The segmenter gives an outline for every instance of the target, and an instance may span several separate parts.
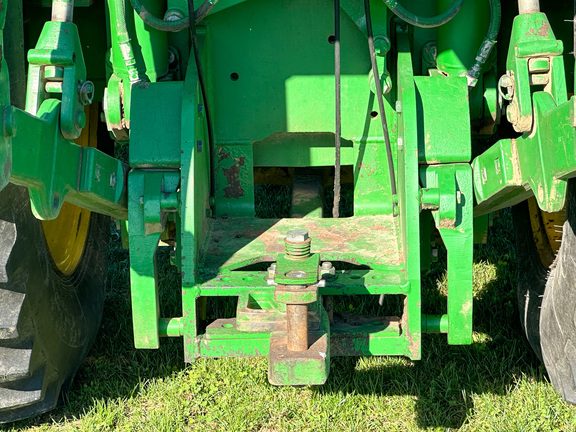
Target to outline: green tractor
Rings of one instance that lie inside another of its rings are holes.
[[[107,247],[113,218],[129,251],[132,316],[136,348],[157,349],[164,337],[182,338],[187,363],[201,357],[269,356],[268,380],[274,385],[322,385],[329,376],[331,356],[403,356],[421,359],[422,333],[445,333],[449,344],[471,344],[473,244],[485,241],[492,212],[513,205],[519,263],[518,298],[522,324],[530,343],[545,365],[552,383],[565,400],[576,404],[576,182],[576,101],[574,97],[574,2],[561,1],[435,0],[0,0],[0,382],[0,422],[10,422],[52,410],[68,387],[96,337],[103,312]],[[438,241],[447,249],[447,309],[425,315],[421,295],[422,275],[436,256]],[[166,317],[159,296],[157,260],[171,260],[182,280],[170,288],[181,298],[181,314]],[[351,296],[365,299],[364,315],[343,312],[338,303]],[[234,313],[213,320],[206,310],[227,299]]]

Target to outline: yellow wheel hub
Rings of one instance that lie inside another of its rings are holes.
[[[536,201],[532,196],[528,201],[530,219],[534,241],[542,263],[546,267],[550,267],[554,261],[561,244],[562,234],[562,230],[566,217],[565,209],[559,212],[553,213],[541,212]]]
[[[58,218],[48,221],[42,221],[42,225],[48,247],[53,261],[59,271],[65,275],[69,275],[73,273],[82,257],[87,239],[90,219],[90,211],[65,202],[62,207]],[[99,111],[97,103],[85,107],[87,123],[80,136],[75,142],[82,147],[97,147],[97,131]]]

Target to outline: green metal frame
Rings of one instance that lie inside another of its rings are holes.
[[[94,148],[82,148],[71,141],[79,136],[86,123],[84,106],[92,101],[94,89],[92,83],[86,80],[86,71],[77,29],[73,23],[49,21],[45,24],[36,47],[28,52],[29,69],[26,112],[9,105],[10,95],[9,85],[2,89],[2,94],[7,96],[3,110],[3,133],[0,137],[2,150],[2,166],[0,186],[4,187],[9,182],[28,187],[33,214],[39,219],[48,220],[55,219],[65,201],[122,219],[127,219],[127,199],[126,178],[129,167],[118,160]],[[4,63],[3,71],[4,83],[8,84],[7,68]]]
[[[161,193],[161,176],[180,165],[179,209],[174,218],[176,229],[176,264],[182,271],[183,317],[161,317],[157,306],[158,290],[154,275],[154,253],[166,224],[146,230],[143,223],[147,210],[133,201],[144,195],[141,186],[129,186],[133,208],[129,219],[135,346],[155,349],[161,336],[183,336],[187,362],[203,356],[270,356],[269,380],[275,384],[322,384],[329,371],[330,355],[401,355],[420,359],[422,326],[420,274],[419,224],[421,210],[431,211],[449,250],[449,305],[445,315],[423,316],[427,331],[448,333],[449,343],[471,343],[472,179],[469,165],[470,141],[466,79],[433,77],[415,81],[409,35],[404,27],[393,27],[398,41],[395,57],[397,82],[385,105],[391,127],[399,191],[399,216],[394,218],[387,174],[382,168],[385,160],[382,133],[369,115],[378,108],[371,86],[364,29],[347,20],[342,32],[353,44],[346,52],[343,139],[343,163],[354,168],[354,218],[348,219],[263,220],[254,218],[254,169],[258,167],[320,167],[333,165],[331,109],[323,102],[330,99],[332,60],[325,34],[329,24],[313,25],[315,18],[325,16],[330,6],[317,2],[307,6],[319,9],[294,16],[291,23],[312,32],[309,59],[295,67],[293,59],[301,55],[299,47],[287,45],[269,17],[278,13],[278,5],[245,2],[233,8],[216,7],[201,35],[202,61],[210,72],[210,100],[215,120],[214,172],[210,174],[204,112],[193,55],[184,81],[147,83],[132,87],[130,152],[131,178],[152,186],[152,195]],[[296,283],[317,284],[319,261],[343,261],[370,266],[370,270],[335,271],[306,302],[318,339],[305,354],[286,351],[286,305],[293,297],[279,296],[277,287]],[[322,298],[343,295],[404,295],[405,299],[403,316],[351,327],[329,319]],[[286,261],[280,251],[282,238],[291,227],[305,226],[312,237],[313,256],[303,262]],[[216,320],[204,328],[200,325],[202,298],[238,295],[237,318]],[[439,109],[434,102],[445,85],[453,89],[448,104],[453,107],[442,122],[434,121]],[[374,229],[387,231],[396,254],[387,259],[381,247],[369,241]],[[379,30],[388,40],[389,17],[381,2],[372,2]],[[332,232],[359,244],[354,251],[334,250],[328,237]],[[266,271],[241,270],[244,266],[260,262],[276,262],[277,275],[270,284]],[[450,145],[443,152],[431,147],[421,133],[423,127]],[[422,204],[420,189],[442,191],[436,204]],[[310,280],[285,279],[289,268],[309,275]],[[229,24],[250,18],[259,25],[248,30]],[[265,57],[274,68],[249,69]],[[351,18],[355,12],[353,3],[344,2],[343,9]],[[431,169],[419,168],[419,163],[443,163]],[[210,197],[209,181],[215,181],[215,195]],[[150,102],[159,109],[151,119]],[[246,122],[246,106],[250,107],[250,122]],[[446,134],[458,133],[454,140],[446,139]],[[461,127],[453,131],[455,118]],[[299,74],[295,71],[304,64],[306,68]],[[157,217],[157,206],[149,210]],[[292,3],[294,10],[305,10]],[[281,110],[276,115],[269,107]]]
[[[534,195],[539,206],[544,212],[558,212],[564,207],[568,179],[576,175],[576,156],[574,148],[576,119],[574,97],[568,100],[562,42],[556,39],[545,13],[522,14],[515,18],[507,61],[507,74],[500,79],[501,92],[508,103],[506,114],[516,131],[524,133],[520,138],[501,140],[473,161],[475,191],[477,203],[474,214],[479,215],[518,203]]]
[[[255,217],[255,169],[280,168],[298,175],[334,166],[334,79],[332,3],[325,1],[220,0],[195,31],[207,94],[202,94],[196,61],[186,31],[167,34],[145,25],[125,0],[107,0],[110,44],[101,61],[107,60],[107,85],[103,95],[104,120],[116,141],[129,144],[129,165],[92,148],[81,148],[72,142],[84,127],[83,109],[87,101],[87,73],[77,27],[72,23],[46,22],[35,48],[28,55],[30,65],[26,111],[9,106],[9,81],[3,56],[0,83],[3,123],[0,188],[11,182],[29,187],[34,214],[41,219],[55,219],[64,200],[127,221],[134,335],[137,348],[158,348],[162,337],[183,337],[186,362],[201,357],[242,356],[270,356],[269,381],[277,385],[323,384],[328,377],[331,356],[401,355],[420,360],[422,332],[446,333],[449,344],[469,344],[472,340],[472,258],[474,238],[485,238],[488,217],[476,217],[535,195],[543,211],[558,211],[563,207],[567,180],[576,174],[574,99],[567,100],[561,41],[555,39],[544,14],[526,14],[515,19],[504,76],[496,89],[496,61],[488,62],[474,89],[470,89],[465,75],[478,48],[472,38],[455,40],[455,33],[474,32],[466,24],[474,16],[480,29],[488,26],[489,15],[480,0],[471,0],[450,25],[439,30],[412,28],[393,18],[382,1],[371,0],[375,45],[399,193],[393,199],[369,55],[362,2],[342,0],[342,163],[353,184],[353,217],[336,219],[319,217],[319,179],[307,205],[304,218],[260,219]],[[430,237],[436,231],[447,250],[448,308],[433,315],[422,314],[421,273],[431,262]],[[404,296],[403,311],[400,317],[363,317],[360,321],[332,314],[333,296]],[[173,247],[172,260],[181,275],[182,316],[162,316],[156,259],[158,246]],[[498,141],[471,163],[473,140],[493,134],[505,100],[507,118],[522,136]],[[206,322],[205,308],[207,297],[238,297],[236,316]],[[307,230],[312,251],[296,259],[283,240],[288,232],[299,228]],[[188,4],[182,0],[169,0],[166,10],[152,0],[145,7],[158,17],[186,17]],[[306,350],[291,350],[294,312],[305,322]],[[434,14],[434,6],[413,1],[424,13]],[[212,137],[208,132],[207,115],[213,117]],[[4,23],[4,11],[0,8],[0,29]]]

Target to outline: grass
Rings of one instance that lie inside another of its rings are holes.
[[[190,365],[184,365],[182,343],[177,339],[163,340],[161,348],[155,351],[134,350],[132,343],[128,280],[128,255],[119,246],[119,239],[114,230],[109,269],[109,284],[104,317],[97,342],[79,371],[75,381],[62,406],[50,413],[12,425],[15,430],[43,431],[68,430],[106,431],[326,431],[413,431],[422,430],[503,431],[576,431],[576,409],[562,401],[548,382],[544,368],[529,348],[519,324],[516,305],[514,253],[510,213],[504,211],[497,220],[486,245],[477,247],[474,266],[474,343],[470,346],[448,346],[445,335],[424,335],[421,362],[396,357],[332,358],[329,381],[322,387],[273,387],[267,383],[267,358],[202,359]],[[423,290],[425,313],[439,313],[446,305],[445,254],[441,251],[439,260],[426,275]],[[162,303],[175,315],[178,311],[178,290],[165,288],[162,293]],[[164,287],[176,286],[177,273],[168,267],[162,270]]]

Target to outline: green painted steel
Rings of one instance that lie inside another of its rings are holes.
[[[55,219],[65,201],[122,219],[127,219],[127,193],[125,179],[129,167],[95,148],[82,148],[71,141],[79,136],[86,122],[84,106],[92,102],[94,88],[91,82],[87,81],[81,46],[76,26],[72,23],[62,22],[46,22],[37,45],[28,52],[29,67],[26,112],[7,104],[3,109],[3,150],[2,188],[9,182],[28,187],[33,214],[38,218],[45,220]],[[9,98],[10,90],[2,91]],[[6,78],[7,67],[2,67]]]
[[[132,90],[131,145],[137,146],[130,158],[134,170],[129,176],[140,184],[158,174],[145,168],[165,169],[180,163],[180,205],[176,217],[176,262],[182,270],[183,317],[163,318],[159,315],[153,260],[163,226],[130,236],[134,313],[137,346],[156,347],[160,336],[175,336],[183,332],[187,361],[203,356],[270,355],[269,380],[276,384],[320,384],[326,380],[330,355],[404,355],[417,360],[421,355],[420,237],[419,228],[421,208],[432,212],[450,250],[450,303],[442,319],[426,321],[427,330],[448,332],[449,343],[470,343],[471,335],[472,182],[469,161],[471,153],[467,87],[465,78],[432,77],[415,80],[409,35],[403,26],[396,27],[397,79],[385,102],[393,143],[400,192],[398,216],[393,215],[387,175],[376,100],[370,86],[370,67],[363,28],[347,18],[342,33],[352,44],[345,49],[343,124],[343,164],[352,167],[354,186],[354,218],[346,219],[267,220],[254,218],[254,167],[279,167],[283,168],[328,167],[333,164],[333,108],[324,102],[331,99],[331,57],[329,4],[322,2],[283,4],[295,13],[286,17],[278,5],[255,1],[213,11],[202,42],[202,62],[212,65],[206,78],[211,83],[208,98],[214,117],[213,173],[209,172],[209,153],[196,66],[188,64],[186,81],[139,85]],[[340,295],[404,295],[403,315],[356,327],[329,320],[322,297]],[[316,341],[303,353],[286,351],[286,321],[288,304],[308,304],[310,331]],[[199,324],[205,297],[239,296],[236,318],[215,320],[204,329]],[[285,258],[283,238],[290,229],[304,227],[312,238],[312,255],[301,262]],[[368,270],[336,270],[322,276],[320,263],[325,261],[363,264]],[[387,37],[389,18],[381,3],[373,2],[379,21],[375,27]],[[438,189],[436,208],[422,205],[420,187],[427,191]],[[419,163],[462,162],[423,170],[423,185],[419,185]],[[307,50],[289,42],[294,35],[306,32]],[[272,25],[279,19],[289,20],[290,34],[282,33]],[[259,263],[274,263],[268,270],[250,271],[242,268]],[[142,231],[142,222],[134,209],[129,226]],[[130,186],[131,202],[144,195],[140,186]],[[453,89],[446,98],[445,112],[437,101],[447,88]],[[155,103],[161,112],[150,117],[149,103]],[[352,18],[356,10],[349,4],[343,10]],[[302,290],[287,288],[295,284],[311,287]],[[251,19],[251,28],[235,24]],[[157,180],[151,189],[160,191],[162,182]],[[216,194],[209,199],[211,178]],[[173,147],[179,134],[180,152]],[[181,118],[173,115],[181,103]],[[457,279],[457,273],[471,277]]]
[[[128,174],[129,224],[130,264],[131,292],[133,305],[132,310],[134,325],[135,346],[139,348],[159,348],[159,324],[158,279],[155,253],[164,227],[165,219],[161,216],[163,211],[177,212],[177,206],[168,207],[162,204],[173,194],[177,194],[180,177],[177,171],[147,171],[135,169]],[[176,204],[179,199],[175,198]]]
[[[470,263],[473,257],[473,196],[472,171],[469,164],[443,164],[424,168],[420,170],[423,186],[429,188],[436,188],[440,190],[439,205],[432,212],[436,226],[446,247],[448,256],[448,270],[447,274],[448,286],[448,343],[453,344],[470,344],[472,340],[472,267]]]
[[[158,349],[162,337],[183,337],[186,362],[202,357],[269,356],[268,380],[275,385],[322,384],[328,379],[331,356],[398,355],[421,359],[423,332],[445,333],[449,344],[469,344],[472,340],[472,277],[473,243],[485,240],[490,212],[535,195],[541,210],[558,211],[563,207],[567,180],[576,175],[575,99],[568,100],[562,41],[556,38],[544,13],[521,15],[514,20],[505,63],[492,55],[472,89],[468,75],[492,18],[486,1],[468,1],[447,25],[435,29],[412,27],[394,17],[383,1],[370,0],[375,47],[398,192],[393,199],[385,145],[369,53],[363,2],[343,0],[341,26],[342,72],[341,175],[350,192],[348,218],[322,218],[322,204],[331,200],[335,141],[333,3],[325,0],[220,0],[194,30],[194,47],[187,31],[166,33],[146,25],[127,0],[108,0],[106,11],[110,40],[98,61],[106,65],[106,87],[103,97],[103,118],[114,139],[128,148],[128,165],[93,148],[81,148],[72,142],[84,127],[83,110],[92,95],[79,32],[74,23],[47,22],[28,58],[30,64],[26,112],[10,106],[10,84],[3,56],[0,72],[0,102],[3,114],[0,166],[0,188],[11,182],[29,187],[34,215],[45,220],[55,217],[64,201],[121,218],[130,252],[130,274],[135,346]],[[447,309],[422,314],[421,276],[437,257],[438,242],[447,248]],[[168,288],[181,291],[182,314],[165,317],[159,295],[157,249],[171,247],[171,261],[181,273],[181,283]],[[257,218],[260,200],[255,183],[259,177],[288,186],[293,196],[286,198],[292,206],[286,217]],[[332,308],[338,296],[356,296],[388,306],[401,303],[394,316],[355,316]],[[188,3],[182,0],[147,0],[143,5],[157,17],[173,21],[188,18]],[[233,318],[208,319],[207,304],[225,297],[238,297]],[[450,3],[408,1],[405,8],[430,17]],[[503,115],[521,137],[498,127]]]
[[[437,42],[438,48],[437,67],[449,76],[458,76],[465,75],[469,68],[473,65],[478,48],[481,44],[488,27],[490,16],[488,0],[467,0],[455,17],[439,29]],[[443,9],[450,5],[454,0],[439,0],[439,7]]]
[[[507,117],[516,131],[524,133],[521,137],[501,140],[473,161],[476,200],[478,204],[474,213],[479,215],[515,204],[534,195],[540,208],[547,212],[558,212],[564,207],[567,184],[567,180],[575,175],[576,157],[574,148],[576,119],[574,98],[568,99],[564,66],[562,41],[556,40],[545,13],[522,14],[515,18],[507,61],[508,70],[499,83],[503,97],[508,103],[506,111]]]
[[[61,113],[59,120],[62,134],[65,138],[72,139],[78,138],[87,121],[83,107],[92,101],[93,87],[83,95],[79,95],[79,86],[90,85],[86,80],[86,71],[80,42],[76,25],[72,23],[52,21],[45,23],[36,47],[28,52],[28,88],[26,102],[26,111],[33,115],[37,114],[44,100],[50,98],[58,98],[59,94],[62,102]]]
[[[471,130],[468,97],[468,85],[465,77],[454,77],[432,76],[430,77],[415,77],[417,92],[417,102],[419,106],[418,114],[419,120],[418,130],[423,136],[419,137],[419,145],[418,152],[419,162],[425,164],[431,164],[461,162],[468,162],[471,158]],[[444,103],[437,104],[440,97]]]
[[[180,164],[180,147],[181,125],[180,118],[183,82],[162,82],[160,83],[138,83],[132,88],[133,116],[131,127],[129,160],[130,166],[135,167],[178,168]],[[155,100],[155,110],[151,112],[148,103]]]
[[[10,114],[12,126],[15,132],[12,138],[12,164],[8,171],[12,183],[28,187],[33,212],[36,217],[43,220],[50,220],[57,217],[64,202],[66,201],[87,209],[107,214],[122,219],[127,219],[127,192],[125,179],[128,169],[126,165],[94,148],[80,147],[58,133],[61,104],[58,100],[50,99],[43,102],[35,116],[14,108]],[[42,141],[37,141],[35,137],[42,137]]]

